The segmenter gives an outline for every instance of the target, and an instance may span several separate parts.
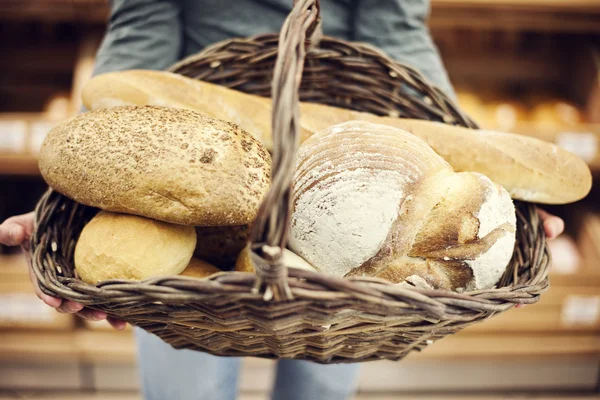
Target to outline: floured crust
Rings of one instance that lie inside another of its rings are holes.
[[[333,126],[314,136],[302,145],[298,156],[290,240],[291,248],[322,272],[338,276],[377,276],[398,284],[413,275],[421,276],[431,287],[449,289],[479,289],[493,286],[501,276],[513,253],[516,221],[514,206],[507,192],[483,175],[475,173],[456,173],[422,141],[409,133],[391,127],[356,121]]]
[[[110,211],[128,213],[179,224],[205,226],[245,225],[254,219],[261,201],[270,184],[270,156],[259,141],[236,126],[192,111],[151,106],[125,106],[85,113],[59,125],[48,133],[40,151],[39,164],[43,177],[52,188],[81,203]]]
[[[451,168],[424,143],[416,137],[386,126],[356,121],[334,126],[312,137],[302,145],[298,155],[293,197],[294,211],[291,220],[290,246],[297,253],[323,272],[341,276],[360,266],[378,253],[397,219],[402,200],[415,191],[423,192],[423,197],[417,202],[413,202],[411,208],[421,208],[429,201],[428,192],[424,186],[428,176],[440,173],[451,174]],[[402,245],[402,239],[414,236],[413,230],[418,229],[417,213],[406,213],[412,219],[403,226],[404,232],[398,235],[398,246]]]

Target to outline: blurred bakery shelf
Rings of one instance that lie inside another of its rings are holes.
[[[108,1],[104,0],[3,0],[0,4],[0,19],[21,21],[36,20],[63,22],[83,22],[104,24],[109,15],[109,8]]]
[[[600,3],[596,0],[432,0],[432,13],[430,23],[433,28],[500,29],[507,31],[527,31],[575,33],[580,32],[600,32],[600,26],[597,22],[600,15]]]
[[[436,27],[465,27],[470,29],[477,28],[501,28],[507,30],[528,30],[574,32],[600,32],[600,26],[597,22],[600,15],[600,4],[595,0],[432,0],[432,11],[431,26]],[[18,21],[42,20],[46,21],[87,23],[92,24],[102,24],[108,19],[109,13],[108,1],[103,0],[3,0],[0,4],[0,19]]]
[[[596,387],[600,354],[600,339],[598,335],[470,334],[465,332],[446,338],[431,346],[421,353],[411,355],[400,363],[386,362],[364,364],[361,379],[361,389],[376,392],[416,390],[503,390],[552,388],[566,390],[592,390]],[[41,369],[50,368],[69,371],[72,365],[77,365],[93,377],[86,383],[98,390],[136,390],[137,378],[134,340],[131,332],[106,332],[78,329],[72,332],[0,333],[0,369],[28,365]],[[266,390],[272,378],[272,361],[259,359],[245,359],[241,385],[242,390],[253,391]],[[45,384],[28,382],[28,386],[16,387],[43,388]],[[478,370],[483,374],[477,379],[466,378]],[[4,379],[0,377],[0,389],[10,387]]]
[[[561,394],[551,393],[521,394],[509,393],[483,394],[453,393],[449,395],[407,393],[409,394],[387,393],[372,393],[358,393],[354,400],[506,400],[508,394],[511,400],[599,400],[600,395],[582,394]],[[43,400],[142,400],[141,395],[136,391],[118,391],[110,390],[97,392],[83,391],[36,391],[21,390],[14,392],[0,393],[0,400],[16,400],[20,399]],[[239,394],[238,400],[267,400],[271,398],[265,393],[243,392]]]
[[[9,333],[15,333],[19,335],[29,332],[71,332],[75,327],[75,319],[73,315],[63,314],[57,312],[40,301],[33,291],[29,278],[24,257],[20,253],[10,255],[0,255],[0,338]]]
[[[37,156],[42,143],[47,133],[59,120],[59,118],[51,118],[47,113],[0,113],[0,174],[5,175],[39,175]]]

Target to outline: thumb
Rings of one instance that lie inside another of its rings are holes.
[[[0,243],[9,246],[16,246],[22,244],[26,239],[26,232],[23,226],[16,223],[5,223],[0,226]]]
[[[0,243],[9,246],[14,246],[19,245],[28,240],[32,233],[33,232],[34,218],[33,212],[9,218],[0,225]]]

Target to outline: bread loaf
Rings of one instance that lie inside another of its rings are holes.
[[[316,269],[306,261],[288,249],[284,249],[283,256],[283,261],[284,265],[288,268],[293,268],[306,270],[316,272]],[[250,272],[254,273],[255,271],[254,267],[251,261],[251,254],[249,246],[246,246],[241,253],[240,253],[235,266],[235,271],[242,272]]]
[[[103,74],[95,77],[84,86],[82,93],[82,99],[85,106],[90,110],[94,110],[124,105],[149,105],[166,106],[197,111],[212,117],[236,124],[262,142],[268,149],[272,149],[271,124],[270,114],[271,106],[270,100],[255,96],[250,102],[246,96],[235,96],[236,91],[224,90],[219,86],[213,85],[198,85],[198,81],[187,78],[174,74],[156,71],[135,70]]]
[[[85,282],[92,284],[111,279],[132,280],[143,280],[148,278],[180,274],[190,262],[196,242],[196,236],[193,227],[171,224],[137,216],[101,211],[84,227],[76,245],[74,256],[75,269],[79,278]]]
[[[586,196],[591,187],[591,174],[585,162],[576,156],[550,143],[526,136],[496,132],[483,132],[432,122],[378,116],[319,104],[301,103],[301,141],[333,125],[352,120],[362,120],[393,126],[410,132],[424,140],[458,172],[463,171],[480,172],[507,189],[514,199],[551,204],[562,204],[576,201]],[[122,104],[155,104],[191,109],[222,119],[237,123],[257,138],[270,150],[272,145],[271,134],[271,108],[270,99],[250,95],[223,87],[165,72],[132,70],[105,74],[95,77],[85,87],[83,93],[84,103],[90,110]]]
[[[512,256],[515,240],[516,220],[514,207],[508,193],[500,186],[478,173],[457,173],[422,140],[397,128],[360,121],[353,121],[334,126],[313,136],[301,146],[297,161],[290,235],[290,247],[320,272],[337,276],[376,276],[398,283],[413,275],[421,276],[432,287],[454,290],[491,288],[498,281]]]
[[[246,225],[255,218],[260,203],[270,184],[270,156],[258,141],[235,125],[187,110],[150,106],[125,106],[85,113],[59,125],[49,132],[41,148],[39,164],[43,177],[52,188],[81,203],[109,211],[133,214],[173,223],[202,226]]]
[[[456,172],[472,171],[482,173],[508,190],[512,198],[525,201],[549,204],[564,204],[576,201],[585,197],[591,189],[592,179],[590,169],[581,158],[551,143],[532,137],[486,130],[473,130],[441,123],[422,120],[381,117],[371,114],[339,109],[321,105],[304,104],[302,110],[304,128],[314,132],[325,129],[338,117],[340,121],[361,120],[391,126],[409,132],[423,140],[439,155],[451,165]]]
[[[221,270],[209,263],[202,260],[196,258],[192,258],[189,263],[185,269],[180,275],[184,276],[188,276],[198,278],[205,278],[221,271]]]

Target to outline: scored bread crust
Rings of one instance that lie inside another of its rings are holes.
[[[321,272],[338,276],[377,276],[398,284],[413,275],[422,276],[432,287],[456,290],[489,288],[497,282],[510,260],[514,249],[516,219],[514,206],[507,191],[479,173],[457,173],[423,141],[413,135],[392,127],[359,121],[353,121],[334,126],[311,137],[300,147],[295,178],[290,238],[290,247]]]
[[[270,156],[259,141],[235,125],[187,110],[153,106],[124,106],[85,113],[59,125],[49,132],[40,150],[39,165],[43,177],[52,188],[78,202],[105,210],[133,214],[168,222],[187,225],[208,226],[243,225],[252,221],[255,217],[262,199],[270,185]]]

